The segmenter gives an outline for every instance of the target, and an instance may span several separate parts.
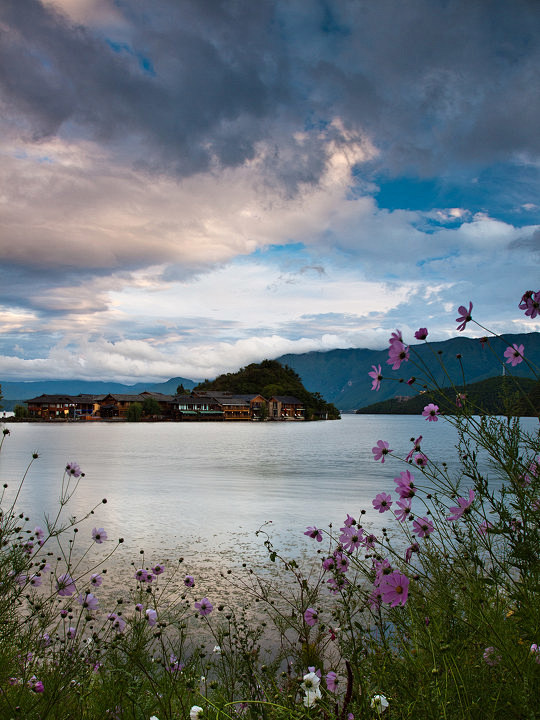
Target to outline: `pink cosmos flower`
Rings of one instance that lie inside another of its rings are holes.
[[[513,346],[506,349],[504,353],[504,357],[506,358],[506,363],[514,367],[522,362],[523,362],[524,350],[524,345],[513,344]]]
[[[148,572],[145,569],[141,568],[135,572],[134,576],[136,580],[140,582],[144,582],[146,581],[148,576]]]
[[[406,550],[405,555],[405,563],[409,563],[412,557],[413,552],[418,552],[420,551],[420,547],[418,543],[413,543],[413,544],[409,546]]]
[[[82,474],[81,470],[78,464],[74,462],[73,462],[66,464],[66,469],[65,469],[67,474],[74,477],[79,478]]]
[[[152,568],[152,571],[155,576],[162,574],[165,570],[165,566],[163,564],[159,564]]]
[[[349,581],[344,574],[340,574],[340,575],[330,578],[327,582],[328,587],[330,591],[335,595],[341,590],[345,588],[349,583]]]
[[[409,579],[398,571],[396,571],[391,574],[384,577],[379,587],[383,602],[389,603],[392,608],[400,604],[404,606],[408,600]]]
[[[112,622],[112,627],[116,630],[121,633],[125,630],[126,625],[126,621],[118,614],[113,612],[108,615],[108,620]]]
[[[305,530],[304,535],[316,540],[318,542],[322,542],[322,534],[320,530],[314,526],[308,526],[306,532]]]
[[[184,585],[187,587],[194,587],[195,584],[194,577],[190,575],[186,575],[184,579]]]
[[[372,590],[368,599],[368,603],[372,609],[377,609],[381,607],[382,601],[382,593],[378,587],[374,587]]]
[[[384,577],[392,573],[393,569],[389,562],[386,558],[382,560],[373,560],[373,566],[375,570],[375,576],[374,585],[379,586]]]
[[[361,546],[363,531],[354,526],[342,528],[342,533],[339,538],[339,541],[345,550],[351,552]]]
[[[456,396],[456,400],[455,402],[457,407],[462,408],[465,401],[467,396],[466,393],[458,393]]]
[[[87,608],[89,610],[93,610],[97,609],[99,602],[97,597],[91,593],[84,594],[80,594],[78,598],[78,602],[83,608]]]
[[[540,664],[540,649],[536,643],[533,643],[530,648],[530,654],[533,656],[536,663]]]
[[[147,609],[145,615],[146,613],[146,618],[148,622],[149,626],[154,627],[157,623],[157,613],[155,609]]]
[[[423,453],[418,453],[414,458],[414,463],[419,467],[424,467],[428,464],[428,460],[427,456]]]
[[[401,331],[398,329],[394,332],[392,332],[389,340],[389,344],[391,345],[395,343],[402,343],[403,339]]]
[[[42,577],[38,574],[33,574],[29,579],[29,584],[34,587],[38,587],[42,585]]]
[[[37,526],[38,527],[35,527],[33,532],[38,542],[42,540],[44,540],[43,539],[45,535],[44,531],[41,527]]]
[[[414,483],[414,476],[407,469],[406,471],[402,471],[398,477],[394,478],[394,482],[396,483],[396,491],[399,495],[401,499],[412,498],[416,493],[416,487]]]
[[[28,682],[28,686],[33,692],[38,693],[43,693],[44,691],[44,685],[42,681],[38,680],[36,676],[32,676],[29,680]]]
[[[204,598],[194,604],[196,610],[203,616],[207,616],[213,611],[213,607],[211,603],[208,598]]]
[[[421,434],[420,436],[413,441],[414,443],[413,447],[407,456],[405,460],[407,462],[411,460],[413,455],[415,452],[419,452],[421,449],[421,444],[423,437]]]
[[[63,596],[69,596],[73,594],[76,590],[75,584],[73,580],[70,575],[66,573],[58,577],[56,584],[58,595]]]
[[[93,574],[90,578],[90,584],[94,586],[94,587],[98,587],[102,585],[103,579],[101,575],[97,574]]]
[[[334,552],[336,570],[342,573],[346,573],[349,568],[349,561],[348,557],[339,551]]]
[[[480,525],[478,528],[478,533],[483,536],[487,535],[489,529],[493,528],[494,527],[492,523],[486,520],[484,520]]]
[[[402,343],[396,341],[390,345],[389,352],[389,357],[386,362],[391,365],[393,370],[399,369],[402,363],[408,361],[410,356],[408,347]]]
[[[402,499],[397,502],[397,506],[401,509],[394,512],[396,519],[400,522],[404,522],[407,518],[411,510],[411,497],[406,499]]]
[[[519,308],[525,311],[525,315],[530,317],[533,319],[540,314],[540,290],[536,292],[532,291],[525,292],[523,296],[519,305]]]
[[[345,521],[344,520],[344,525],[347,527],[352,527],[350,526],[355,525],[356,521],[354,518],[347,513],[347,517]]]
[[[428,332],[427,328],[418,328],[420,329],[416,331],[414,335],[416,339],[420,340],[424,340],[428,337]]]
[[[77,633],[77,632],[76,628],[70,626],[66,634],[69,639],[74,639]]]
[[[372,365],[373,370],[367,374],[372,378],[372,390],[378,391],[380,388],[380,383],[383,378],[382,374],[381,365],[376,366]]]
[[[426,517],[421,517],[423,518],[413,520],[413,529],[416,534],[420,537],[428,537],[434,530],[434,526],[432,522]]]
[[[336,565],[335,557],[333,556],[329,556],[322,561],[322,565],[325,571],[327,571],[335,569]]]
[[[439,407],[432,403],[431,403],[424,407],[422,414],[428,421],[437,421],[438,419],[437,415],[439,414]]]
[[[468,500],[462,497],[458,498],[458,506],[454,506],[449,508],[451,515],[447,519],[451,522],[458,520],[468,511],[474,500],[475,496],[474,490],[470,489],[469,492],[469,498]]]
[[[373,507],[381,513],[383,513],[389,510],[392,504],[391,495],[383,492],[377,494],[375,498],[372,502]]]
[[[327,689],[333,693],[337,693],[338,689],[339,679],[337,675],[334,671],[330,671],[325,675]]]
[[[311,627],[315,625],[318,621],[318,613],[316,609],[312,608],[308,608],[304,614],[304,619],[307,625]]]
[[[459,331],[463,331],[468,323],[473,319],[471,315],[473,306],[472,302],[469,302],[469,307],[468,309],[461,305],[458,309],[458,313],[461,315],[455,320],[460,324],[457,329]]]
[[[376,446],[372,448],[372,452],[374,456],[375,461],[381,460],[381,464],[385,462],[385,456],[393,451],[389,447],[389,443],[383,440],[379,440]]]
[[[102,528],[98,528],[100,529],[93,528],[92,532],[92,536],[94,540],[97,544],[102,544],[107,538],[108,537],[106,531]]]

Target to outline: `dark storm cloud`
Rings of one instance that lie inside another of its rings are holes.
[[[287,191],[293,192],[297,182],[316,182],[323,169],[329,121],[339,115],[348,128],[367,132],[381,151],[380,168],[437,172],[467,163],[488,163],[518,153],[537,155],[540,144],[536,121],[540,115],[537,70],[540,64],[540,13],[537,2],[409,0],[405,3],[344,0],[326,3],[321,0],[224,2],[194,0],[115,3],[128,24],[120,40],[77,25],[35,0],[3,0],[0,9],[0,89],[5,112],[36,138],[85,134],[114,146],[136,163],[154,171],[166,170],[184,176],[215,166],[236,166],[254,157],[257,142],[264,140],[275,150],[267,155],[268,170],[282,179]],[[310,133],[310,146],[300,145],[294,134],[302,130]]]

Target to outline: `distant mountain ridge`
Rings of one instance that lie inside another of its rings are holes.
[[[411,361],[402,364],[400,370],[394,372],[387,363],[388,350],[375,350],[364,348],[350,348],[325,351],[316,351],[300,354],[285,354],[275,360],[291,368],[298,374],[307,391],[320,393],[325,400],[345,412],[351,412],[371,404],[398,396],[415,395],[416,391],[403,382],[413,375],[420,377],[421,373],[411,352]],[[448,385],[449,381],[439,363],[440,359],[453,381],[458,383],[461,376],[461,367],[455,355],[461,354],[467,384],[502,375],[502,366],[495,356],[502,358],[508,344],[524,345],[526,359],[540,368],[540,332],[517,334],[504,334],[503,339],[491,338],[484,348],[479,340],[460,336],[439,342],[414,344],[411,348],[428,370],[432,373],[440,386]],[[173,395],[178,385],[183,384],[189,391],[198,383],[178,376],[162,383],[138,383],[134,385],[100,381],[60,380],[17,382],[4,382],[0,376],[4,409],[12,409],[13,404],[43,394],[63,393],[68,394],[138,393],[146,390]],[[374,365],[380,364],[384,378],[379,392],[373,392],[368,374]],[[508,367],[508,372],[519,377],[530,377],[531,373],[525,362],[513,368]]]
[[[509,344],[524,345],[524,355],[528,361],[540,368],[540,332],[518,334],[506,334],[501,338],[491,338],[483,348],[479,339],[456,337],[445,341],[412,345],[411,360],[402,364],[400,370],[395,371],[387,364],[388,350],[377,350],[352,348],[300,354],[286,354],[276,359],[298,372],[307,390],[320,392],[327,401],[332,403],[343,412],[350,412],[374,403],[398,396],[415,395],[418,390],[408,386],[405,381],[412,376],[425,376],[426,368],[441,387],[450,384],[445,371],[455,383],[461,382],[461,366],[456,356],[460,354],[467,384],[477,382],[503,374],[500,359]],[[368,375],[374,365],[380,364],[384,378],[378,392],[371,391],[371,380]],[[513,368],[508,367],[508,373],[521,377],[531,377],[532,373],[526,363],[522,363]],[[445,370],[440,366],[444,362]]]
[[[10,410],[14,404],[45,394],[64,394],[68,395],[91,394],[97,395],[110,393],[127,394],[137,394],[146,390],[166,394],[175,394],[178,385],[183,384],[186,389],[191,390],[196,384],[193,380],[177,377],[161,383],[138,383],[133,385],[104,381],[66,380],[57,380],[18,382],[4,382],[0,377],[0,382],[3,398],[2,404],[6,410]]]

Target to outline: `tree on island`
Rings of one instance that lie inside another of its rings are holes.
[[[178,385],[176,391],[176,395],[184,395],[189,394],[187,390],[185,389],[183,384],[182,383]]]
[[[27,407],[23,405],[17,404],[14,408],[14,412],[15,418],[20,419],[24,419],[28,417],[28,409]]]
[[[147,397],[142,404],[142,415],[146,417],[147,416],[152,416],[161,415],[162,413],[161,407],[156,399],[152,397]]]
[[[135,402],[128,407],[126,415],[126,420],[130,422],[137,422],[141,419],[143,412],[143,404]]]

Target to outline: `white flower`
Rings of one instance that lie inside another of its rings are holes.
[[[200,720],[200,717],[201,719],[203,714],[203,710],[204,709],[199,706],[192,706],[190,712],[190,720]]]
[[[375,709],[378,714],[385,711],[389,705],[388,701],[384,695],[375,695],[371,701],[371,707]]]
[[[215,645],[213,649],[213,653],[220,655],[221,655],[222,651],[220,646],[219,645]]]
[[[160,719],[156,717],[158,716],[152,715],[154,716],[151,716],[149,720],[158,720]]]
[[[310,672],[303,677],[303,682],[301,685],[302,689],[308,692],[312,692],[318,689],[320,683],[320,679],[314,672]]]
[[[303,701],[304,706],[308,708],[317,702],[317,700],[321,699],[321,692],[319,687],[314,688],[316,689],[310,690],[306,690],[305,695]]]

